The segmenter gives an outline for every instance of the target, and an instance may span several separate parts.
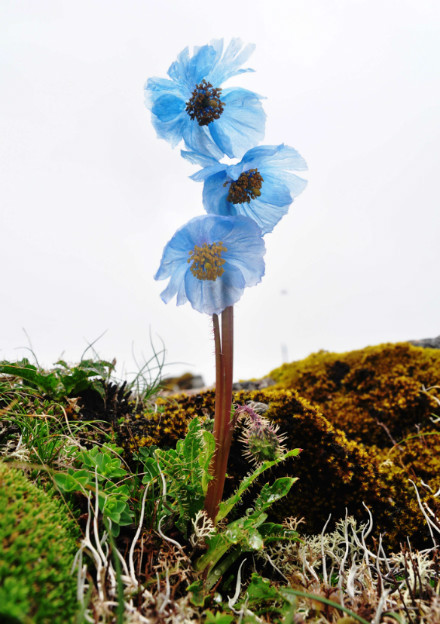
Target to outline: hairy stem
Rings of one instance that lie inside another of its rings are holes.
[[[205,503],[205,511],[214,522],[223,493],[229,454],[232,439],[233,425],[231,421],[233,362],[233,307],[228,307],[222,312],[221,327],[221,336],[220,331],[218,315],[213,315],[213,321],[215,345],[216,365],[215,415],[214,420],[214,436],[216,443],[216,449],[211,466],[212,479],[209,483]]]

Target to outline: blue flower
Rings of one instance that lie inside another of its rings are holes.
[[[159,269],[155,276],[155,280],[170,278],[167,288],[160,294],[162,299],[166,304],[177,294],[177,306],[189,301],[195,310],[209,314],[218,314],[239,300],[246,286],[253,286],[260,282],[264,274],[265,266],[263,258],[265,247],[260,228],[254,221],[242,216],[228,217],[204,215],[194,218],[177,231],[165,247]]]
[[[158,136],[170,142],[173,147],[183,140],[187,148],[220,159],[225,154],[232,158],[240,158],[246,150],[258,144],[264,137],[265,115],[260,102],[261,96],[247,90],[237,87],[223,89],[219,86],[232,76],[254,70],[238,68],[248,59],[254,49],[254,45],[243,46],[240,39],[233,39],[223,53],[223,40],[214,40],[208,45],[195,48],[192,57],[186,47],[179,55],[177,59],[169,68],[168,74],[171,79],[149,78],[145,87],[146,106],[152,111],[152,121]]]
[[[197,181],[204,181],[203,198],[204,207],[208,213],[222,215],[244,215],[253,219],[261,228],[264,234],[271,232],[280,219],[287,213],[291,203],[304,189],[308,182],[291,172],[307,170],[307,166],[304,160],[295,149],[282,144],[278,146],[260,146],[249,150],[238,164],[229,165],[220,163],[216,159],[194,152],[182,152],[182,156],[195,163],[202,165],[202,169],[190,177]]]

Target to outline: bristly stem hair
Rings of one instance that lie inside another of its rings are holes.
[[[233,358],[233,307],[229,306],[221,313],[221,332],[218,314],[213,314],[213,321],[215,348],[216,376],[215,402],[214,435],[216,443],[216,448],[211,467],[211,473],[212,479],[209,483],[205,503],[205,509],[210,519],[215,520],[223,493],[229,454],[234,426],[234,422],[231,418],[232,402]]]

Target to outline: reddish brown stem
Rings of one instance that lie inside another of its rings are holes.
[[[216,449],[211,466],[212,479],[209,483],[205,503],[205,511],[214,522],[223,493],[233,428],[231,420],[233,368],[233,307],[228,307],[223,311],[222,316],[221,337],[217,314],[213,315],[216,361],[216,379],[214,431],[214,436],[216,443]]]

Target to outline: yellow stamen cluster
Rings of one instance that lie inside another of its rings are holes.
[[[192,263],[190,269],[193,275],[200,280],[209,280],[214,281],[224,273],[223,265],[225,264],[225,259],[221,257],[222,252],[226,252],[227,249],[221,241],[210,244],[204,242],[202,246],[195,245],[194,249],[188,253],[190,256],[187,262]]]

